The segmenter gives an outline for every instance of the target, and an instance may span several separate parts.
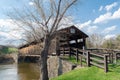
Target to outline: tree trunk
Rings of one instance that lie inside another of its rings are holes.
[[[47,63],[48,52],[50,44],[50,42],[49,37],[46,37],[44,47],[41,53],[40,62],[40,69],[41,71],[40,76],[40,80],[49,80],[48,74]]]

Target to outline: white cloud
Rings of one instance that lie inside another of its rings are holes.
[[[57,29],[60,29],[72,26],[73,25],[74,25],[73,21],[73,17],[71,16],[66,16],[68,17],[63,17],[60,23],[59,24],[59,28]],[[49,25],[52,25],[53,21],[52,17],[49,23]]]
[[[120,7],[118,10],[113,13],[112,18],[113,19],[120,19]]]
[[[16,38],[5,32],[0,32],[0,43],[1,45],[5,45],[12,44],[10,45],[14,44],[15,41],[18,41],[18,38]],[[15,33],[14,35],[16,35]]]
[[[99,11],[102,11],[103,10],[103,6],[100,6]]]
[[[115,7],[119,4],[116,2],[115,2],[111,4],[106,6],[105,7],[106,10],[109,11],[114,7]]]
[[[75,25],[80,27],[78,28],[80,29],[90,26],[90,24],[93,22],[90,20],[88,21],[83,23],[77,24]]]
[[[112,31],[116,30],[117,26],[110,26],[112,27],[105,28],[102,33],[106,33],[106,34],[111,32]]]
[[[31,0],[28,4],[31,6],[35,6],[35,4],[34,0],[32,2]],[[40,0],[44,3],[48,3],[50,1],[48,0]]]
[[[6,44],[6,42],[13,40],[18,40],[22,38],[22,35],[21,34],[23,30],[22,30],[15,24],[14,23],[11,19],[0,19],[0,37],[3,36],[1,37],[5,37],[3,38],[2,39],[0,43],[0,44],[3,43],[1,44]]]
[[[67,17],[63,17],[58,26],[59,26],[58,29],[58,30],[64,28],[69,27],[75,24],[73,22],[73,17],[71,16],[65,16]],[[51,18],[48,23],[49,30],[50,30],[52,25],[55,18]],[[37,26],[37,28],[40,26],[36,23],[34,23],[34,26]]]
[[[14,23],[15,22],[10,19],[0,19],[0,38],[2,38],[2,41],[0,41],[0,45],[2,43],[3,44],[7,44],[3,42],[6,42],[14,40],[18,41],[19,40],[24,38],[25,36],[25,34],[23,34],[25,30],[21,27],[20,27]],[[74,17],[69,16],[68,17],[64,17],[60,23],[61,28],[70,27],[68,26],[74,25],[73,20],[72,22],[73,18]],[[35,26],[37,27],[39,26],[35,23],[31,23]],[[27,27],[23,27],[26,28],[24,29],[31,30],[31,29]],[[54,22],[53,21],[53,19],[50,20],[52,21],[48,24],[51,25],[50,23]],[[19,23],[21,22],[17,21],[18,24],[21,24]]]
[[[23,37],[19,35],[18,32],[19,31],[12,31],[8,33],[4,32],[1,31],[0,34],[0,38],[2,36],[3,37],[4,35],[4,40],[3,38],[4,41],[9,40],[18,40],[22,38]]]
[[[34,2],[29,2],[29,5],[33,6],[34,4]]]
[[[7,33],[3,32],[0,32],[0,36],[3,36],[9,38],[10,37]]]
[[[12,23],[14,22],[10,19],[0,19],[0,27],[8,25],[6,26],[16,26]]]
[[[114,38],[112,39],[116,38],[116,35],[112,34],[109,34],[105,36],[104,39],[107,40],[111,39]]]
[[[93,23],[95,24],[100,23],[105,23],[109,21],[110,20],[120,19],[120,8],[114,12],[113,13],[113,14],[109,12],[105,13],[106,14],[101,15],[97,18],[95,19]]]
[[[102,6],[100,6],[99,11],[102,11],[104,8],[106,11],[110,11],[111,10],[119,4],[116,2],[113,3],[109,5],[104,6],[106,7]]]
[[[97,18],[95,19],[93,23],[96,24],[96,23],[105,22],[110,19],[112,14],[110,12],[106,12],[108,13],[101,15]]]
[[[91,27],[88,27],[87,31],[88,33],[92,33],[99,27],[95,26],[90,26]]]

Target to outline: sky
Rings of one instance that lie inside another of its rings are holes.
[[[79,0],[70,10],[69,8],[68,17],[73,19],[68,22],[74,24],[78,27],[78,28],[89,35],[94,34],[98,34],[103,35],[105,39],[114,38],[118,35],[120,34],[120,4],[120,0]],[[24,6],[23,3],[29,6],[33,5],[31,4],[33,3],[27,0],[0,0],[0,45],[12,44],[16,44],[16,45],[20,43],[20,40],[18,40],[22,38],[20,31],[17,31],[17,25],[13,24],[11,19],[10,19],[5,15],[9,14],[7,13],[13,9],[13,7],[20,9]],[[48,0],[43,0],[46,1]]]

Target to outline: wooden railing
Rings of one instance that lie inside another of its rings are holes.
[[[104,55],[96,54],[88,52],[87,55],[87,66],[89,66],[93,65],[98,67],[104,69],[105,72],[108,72],[108,64],[107,55]]]
[[[116,64],[118,59],[119,61],[120,57],[120,52],[116,52],[115,54],[114,52],[114,61]]]
[[[107,60],[108,55],[103,54],[105,55],[92,53],[90,51],[78,49],[79,48],[71,48],[67,49],[68,48],[61,50],[63,53],[68,52],[71,57],[71,52],[75,57],[76,55],[76,60],[77,62],[80,61],[80,65],[83,66],[82,62],[83,63],[84,61],[89,68],[92,64],[93,65],[96,66],[100,68],[104,69],[105,72],[108,72],[108,58]]]

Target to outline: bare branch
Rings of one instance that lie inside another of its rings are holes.
[[[69,8],[70,7],[78,0],[74,0],[74,1],[67,5],[61,14],[59,18],[56,22],[55,28],[54,26],[51,32],[55,32],[58,28],[60,26],[58,26],[64,15]]]
[[[11,18],[12,19],[13,19],[16,24],[24,30],[26,31],[26,39],[31,42],[32,40],[35,41],[40,42],[42,40],[44,44],[43,45],[43,49],[41,53],[41,80],[49,80],[47,72],[47,62],[49,46],[50,46],[52,40],[56,34],[57,31],[61,24],[60,23],[63,18],[65,15],[65,14],[68,10],[77,0],[48,0],[45,4],[44,0],[32,0],[34,4],[32,7],[26,6],[24,6],[24,10],[23,11],[19,11],[16,9],[14,9],[15,14],[9,15]]]

